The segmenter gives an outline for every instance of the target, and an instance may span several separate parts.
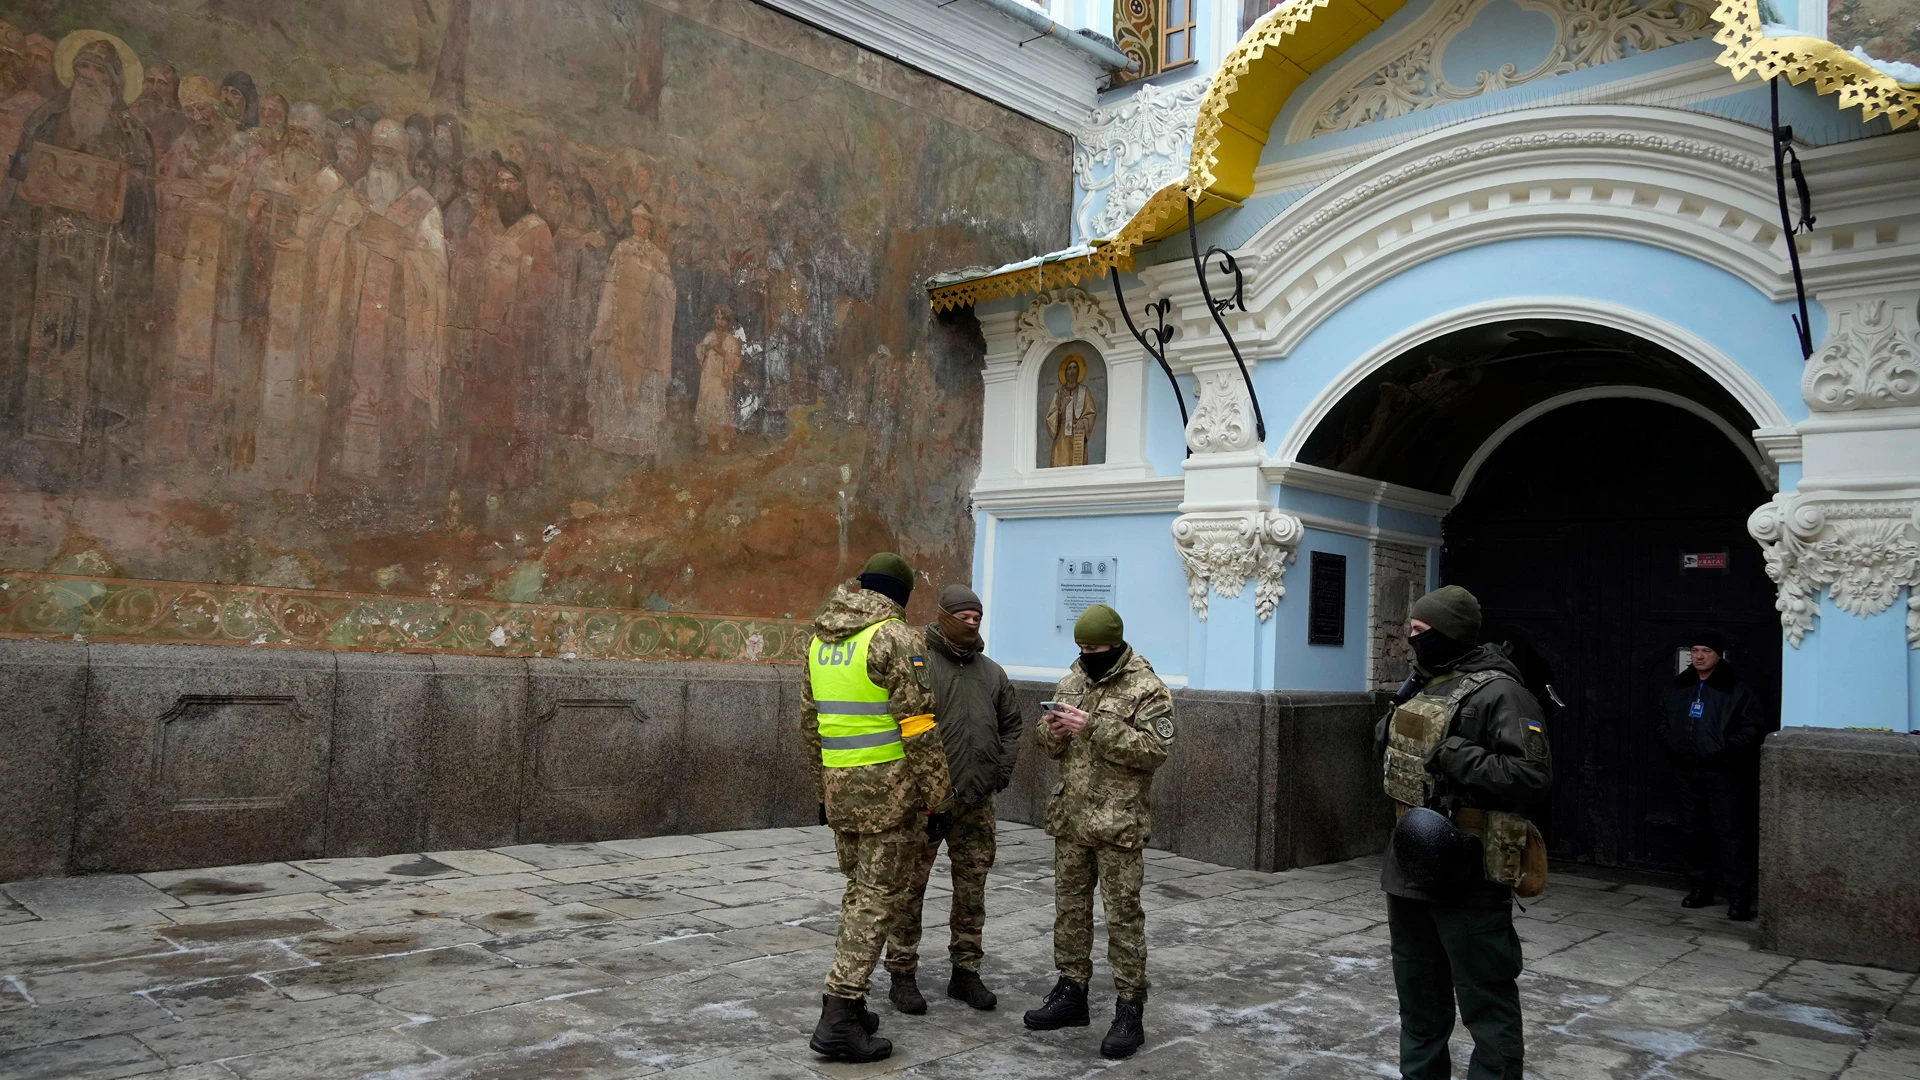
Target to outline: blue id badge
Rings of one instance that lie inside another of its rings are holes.
[[[1697,700],[1691,704],[1689,714],[1690,718],[1699,718],[1703,716],[1704,706],[1702,701]]]

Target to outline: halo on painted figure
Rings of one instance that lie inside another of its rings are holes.
[[[144,90],[144,67],[138,56],[126,42],[114,35],[104,31],[88,29],[71,32],[56,45],[53,59],[55,76],[62,87],[71,87],[74,79],[73,65],[75,57],[82,48],[97,41],[104,41],[112,45],[118,54],[122,65],[123,101],[128,104],[135,102]]]

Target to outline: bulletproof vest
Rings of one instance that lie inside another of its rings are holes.
[[[1463,674],[1454,671],[1434,678],[1418,695],[1398,707],[1389,723],[1387,746],[1383,767],[1385,793],[1407,807],[1426,807],[1434,793],[1434,778],[1425,767],[1426,758],[1447,736],[1461,702],[1472,693],[1496,679],[1512,677],[1496,669]]]

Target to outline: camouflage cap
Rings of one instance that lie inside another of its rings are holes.
[[[1116,610],[1104,604],[1094,604],[1086,609],[1077,619],[1074,628],[1075,644],[1119,646],[1124,642],[1124,622]]]

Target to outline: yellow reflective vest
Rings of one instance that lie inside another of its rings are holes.
[[[869,643],[876,632],[891,619],[868,626],[844,641],[832,642],[816,639],[809,654],[809,674],[816,707],[823,766],[830,768],[846,768],[896,761],[905,757],[902,728],[892,716],[888,690],[869,679],[867,661]]]

